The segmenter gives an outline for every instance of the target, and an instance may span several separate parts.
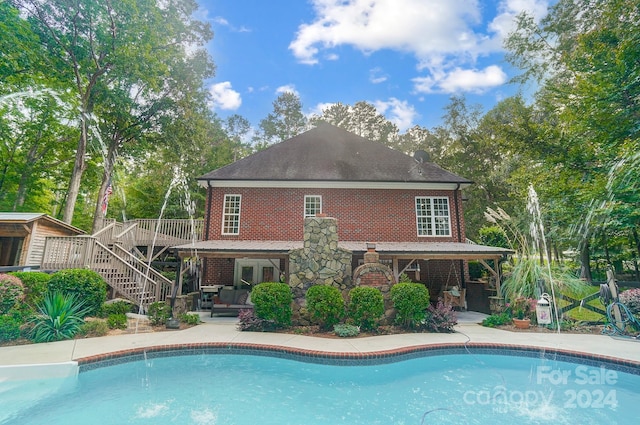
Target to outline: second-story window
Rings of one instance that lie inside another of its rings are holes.
[[[317,214],[322,213],[322,200],[321,196],[317,195],[305,195],[304,206],[304,216],[305,218],[309,217],[313,217]]]
[[[222,234],[236,235],[239,234],[240,213],[241,195],[225,195],[222,226]]]
[[[418,236],[451,236],[449,209],[449,200],[445,197],[416,197],[416,210],[417,230]]]

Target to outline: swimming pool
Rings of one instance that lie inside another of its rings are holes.
[[[376,359],[332,365],[325,359],[314,359],[314,364],[288,358],[262,355],[228,354],[175,355],[165,358],[166,353],[154,353],[140,360],[104,367],[90,366],[75,379],[66,380],[59,390],[3,422],[7,424],[235,424],[460,424],[520,423],[525,424],[629,424],[638,419],[636,405],[640,395],[640,376],[605,365],[587,365],[562,361],[555,356],[519,357],[474,352],[465,354],[429,355],[419,354],[393,359]],[[46,386],[45,382],[32,381],[31,388]]]

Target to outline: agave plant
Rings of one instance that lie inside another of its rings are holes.
[[[84,301],[78,301],[76,295],[57,292],[48,292],[44,297],[43,302],[38,305],[39,314],[34,317],[30,322],[34,325],[32,330],[31,337],[35,342],[48,342],[74,338],[77,333],[84,322],[83,318],[87,312],[87,308]]]

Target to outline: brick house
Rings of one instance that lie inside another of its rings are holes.
[[[449,172],[430,162],[424,153],[413,157],[328,124],[322,124],[313,129],[202,176],[197,181],[207,189],[204,238],[202,242],[176,247],[180,258],[198,256],[202,264],[202,285],[211,286],[225,285],[237,287],[267,281],[285,280],[294,288],[306,289],[312,283],[332,283],[344,289],[363,283],[364,275],[356,275],[368,263],[369,279],[380,280],[383,275],[391,286],[402,272],[427,286],[433,301],[454,285],[465,289],[469,281],[466,260],[494,260],[496,265],[510,250],[466,243],[462,191],[473,182]],[[313,226],[321,227],[315,241]],[[329,264],[337,265],[342,271],[330,270]],[[322,256],[307,253],[326,250]],[[497,276],[499,269],[491,270]]]

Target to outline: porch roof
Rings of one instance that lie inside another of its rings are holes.
[[[374,242],[376,252],[383,256],[412,259],[418,258],[429,259],[493,259],[514,253],[509,249],[480,245],[469,243],[445,242]],[[201,257],[216,257],[227,258],[241,256],[264,257],[283,256],[288,255],[290,250],[303,248],[303,241],[272,241],[234,240],[209,240],[174,247],[180,256],[192,256],[195,250]],[[360,241],[340,241],[338,247],[357,253],[366,252],[368,242]]]

